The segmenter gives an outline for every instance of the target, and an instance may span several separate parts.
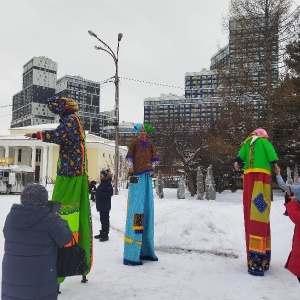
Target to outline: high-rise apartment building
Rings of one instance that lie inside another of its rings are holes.
[[[133,131],[134,123],[130,122],[125,122],[123,121],[119,123],[119,145],[129,147],[130,143],[131,142],[135,135],[135,133]],[[111,126],[111,125],[103,128],[103,133],[101,136],[107,139],[111,140],[115,140],[115,126]]]
[[[229,23],[229,43],[215,54],[211,59],[211,70],[217,71],[222,79],[224,91],[227,97],[231,97],[232,100],[245,101],[253,99],[262,101],[266,100],[266,96],[270,91],[277,87],[278,81],[278,30],[275,18],[268,18],[268,24],[263,16],[256,18],[242,18],[235,20],[231,19]],[[270,36],[266,35],[268,29],[272,35]]]
[[[266,24],[264,18],[251,19],[243,18],[238,20],[230,20],[229,27],[229,43],[212,56],[210,70],[203,69],[199,72],[189,73],[185,73],[185,96],[179,96],[170,94],[155,98],[146,98],[144,101],[144,121],[153,124],[163,123],[176,124],[187,124],[191,130],[196,129],[213,120],[218,120],[221,110],[225,100],[233,101],[243,108],[255,118],[258,119],[262,117],[267,106],[267,93],[278,85],[278,37],[276,33],[276,23],[272,24],[273,20],[271,17],[268,24],[272,28],[274,36],[270,37],[266,36],[265,28]]]
[[[77,114],[80,118],[84,128],[86,130],[93,134],[100,135],[101,130],[100,125],[101,125],[100,110],[100,83],[82,78],[81,76],[74,76],[66,75],[61,78],[57,80],[56,91],[56,96],[67,97],[74,99],[79,105],[79,110]]]
[[[220,96],[230,101],[235,103],[247,113],[252,115],[253,119],[259,119],[265,116],[265,112],[270,108],[268,98],[273,90],[277,87],[278,81],[278,30],[275,18],[268,18],[268,24],[263,16],[256,18],[242,18],[234,20],[232,18],[229,23],[229,43],[212,56],[210,69],[219,73],[221,79],[222,85],[220,85]],[[268,36],[265,32],[270,29],[273,34]]]
[[[23,81],[22,90],[13,96],[12,115],[11,128],[47,123],[51,123],[55,122],[55,116],[48,110],[46,100],[55,94],[57,74],[57,63],[48,58],[42,56],[40,57],[34,57],[23,66]]]
[[[215,96],[203,97],[191,97],[187,98],[184,96],[179,96],[172,94],[163,94],[158,98],[151,97],[144,99],[144,122],[153,125],[162,124],[176,127],[181,125],[188,126],[190,130],[196,130],[202,127],[205,123],[218,118],[219,113],[221,106],[220,98]],[[192,74],[193,74],[197,77],[196,73],[187,73],[187,78],[193,77]]]
[[[229,48],[229,44],[228,44],[221,49],[215,54],[211,57],[211,62],[210,69],[216,71],[221,69],[229,65],[229,52],[230,52]]]
[[[212,98],[213,97],[218,97],[218,89],[221,84],[221,79],[219,75],[216,71],[203,68],[200,72],[185,73],[185,98],[198,98],[203,100]]]
[[[218,118],[221,107],[221,99],[218,94],[218,88],[220,84],[220,78],[217,72],[203,68],[200,72],[190,72],[185,74],[185,96],[179,96],[172,94],[163,94],[159,97],[155,98],[151,97],[144,99],[144,122],[152,124],[179,125],[188,126],[190,130],[196,130],[204,126],[204,124],[213,120],[217,120]]]

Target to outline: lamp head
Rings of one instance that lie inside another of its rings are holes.
[[[89,30],[88,33],[92,36],[97,38],[97,36],[93,31]]]
[[[118,42],[120,42],[123,36],[122,32],[121,34],[120,32],[118,35]]]
[[[105,49],[101,47],[96,45],[96,46],[93,47],[97,50],[103,50]]]

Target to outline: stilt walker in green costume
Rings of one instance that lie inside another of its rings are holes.
[[[246,246],[248,273],[255,276],[264,276],[264,272],[269,270],[271,258],[271,236],[270,221],[271,199],[271,166],[276,164],[278,157],[273,146],[268,140],[268,134],[263,128],[256,128],[244,142],[237,155],[234,168],[238,170],[239,163],[244,164],[243,189],[244,222],[245,230]]]
[[[82,282],[87,282],[86,276],[89,272],[92,266],[93,254],[92,224],[89,200],[89,193],[86,160],[85,135],[80,121],[75,112],[78,111],[78,104],[72,99],[60,97],[53,97],[48,100],[48,108],[55,114],[60,114],[60,125],[54,130],[38,132],[34,134],[26,134],[27,137],[42,139],[43,142],[59,144],[59,157],[57,171],[57,175],[52,196],[52,200],[61,202],[61,208],[59,212],[62,218],[67,220],[75,238],[78,243],[86,251],[86,260],[89,267],[86,273],[83,275]],[[59,285],[65,278],[58,278]]]

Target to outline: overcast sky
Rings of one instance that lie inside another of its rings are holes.
[[[10,126],[12,106],[2,107],[12,104],[12,96],[22,90],[22,79],[23,65],[35,56],[45,56],[58,63],[58,78],[67,75],[79,75],[92,81],[102,81],[114,75],[115,69],[113,60],[106,52],[94,50],[94,45],[100,45],[98,41],[87,33],[91,29],[115,51],[119,32],[123,33],[123,38],[120,44],[119,57],[119,76],[139,81],[120,79],[120,121],[143,122],[143,100],[148,97],[158,97],[163,93],[184,94],[184,77],[186,72],[199,72],[203,68],[209,69],[211,56],[227,43],[228,39],[221,26],[222,16],[227,15],[229,0],[72,0],[0,0],[0,105],[0,134]],[[101,88],[100,111],[110,110],[114,108],[114,84]],[[162,84],[158,85],[146,83],[140,81]]]

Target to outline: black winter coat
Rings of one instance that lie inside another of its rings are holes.
[[[57,252],[58,248],[64,246],[72,240],[72,233],[66,221],[57,214],[50,212],[49,208],[41,206],[14,204],[6,219],[3,231],[5,240],[4,248],[4,255],[2,263],[2,300],[25,299],[30,299],[57,300]]]
[[[106,179],[108,180],[102,180],[97,188],[96,193],[96,205],[97,211],[102,211],[109,212],[111,208],[111,198],[113,194],[113,188],[111,183],[111,179]]]

